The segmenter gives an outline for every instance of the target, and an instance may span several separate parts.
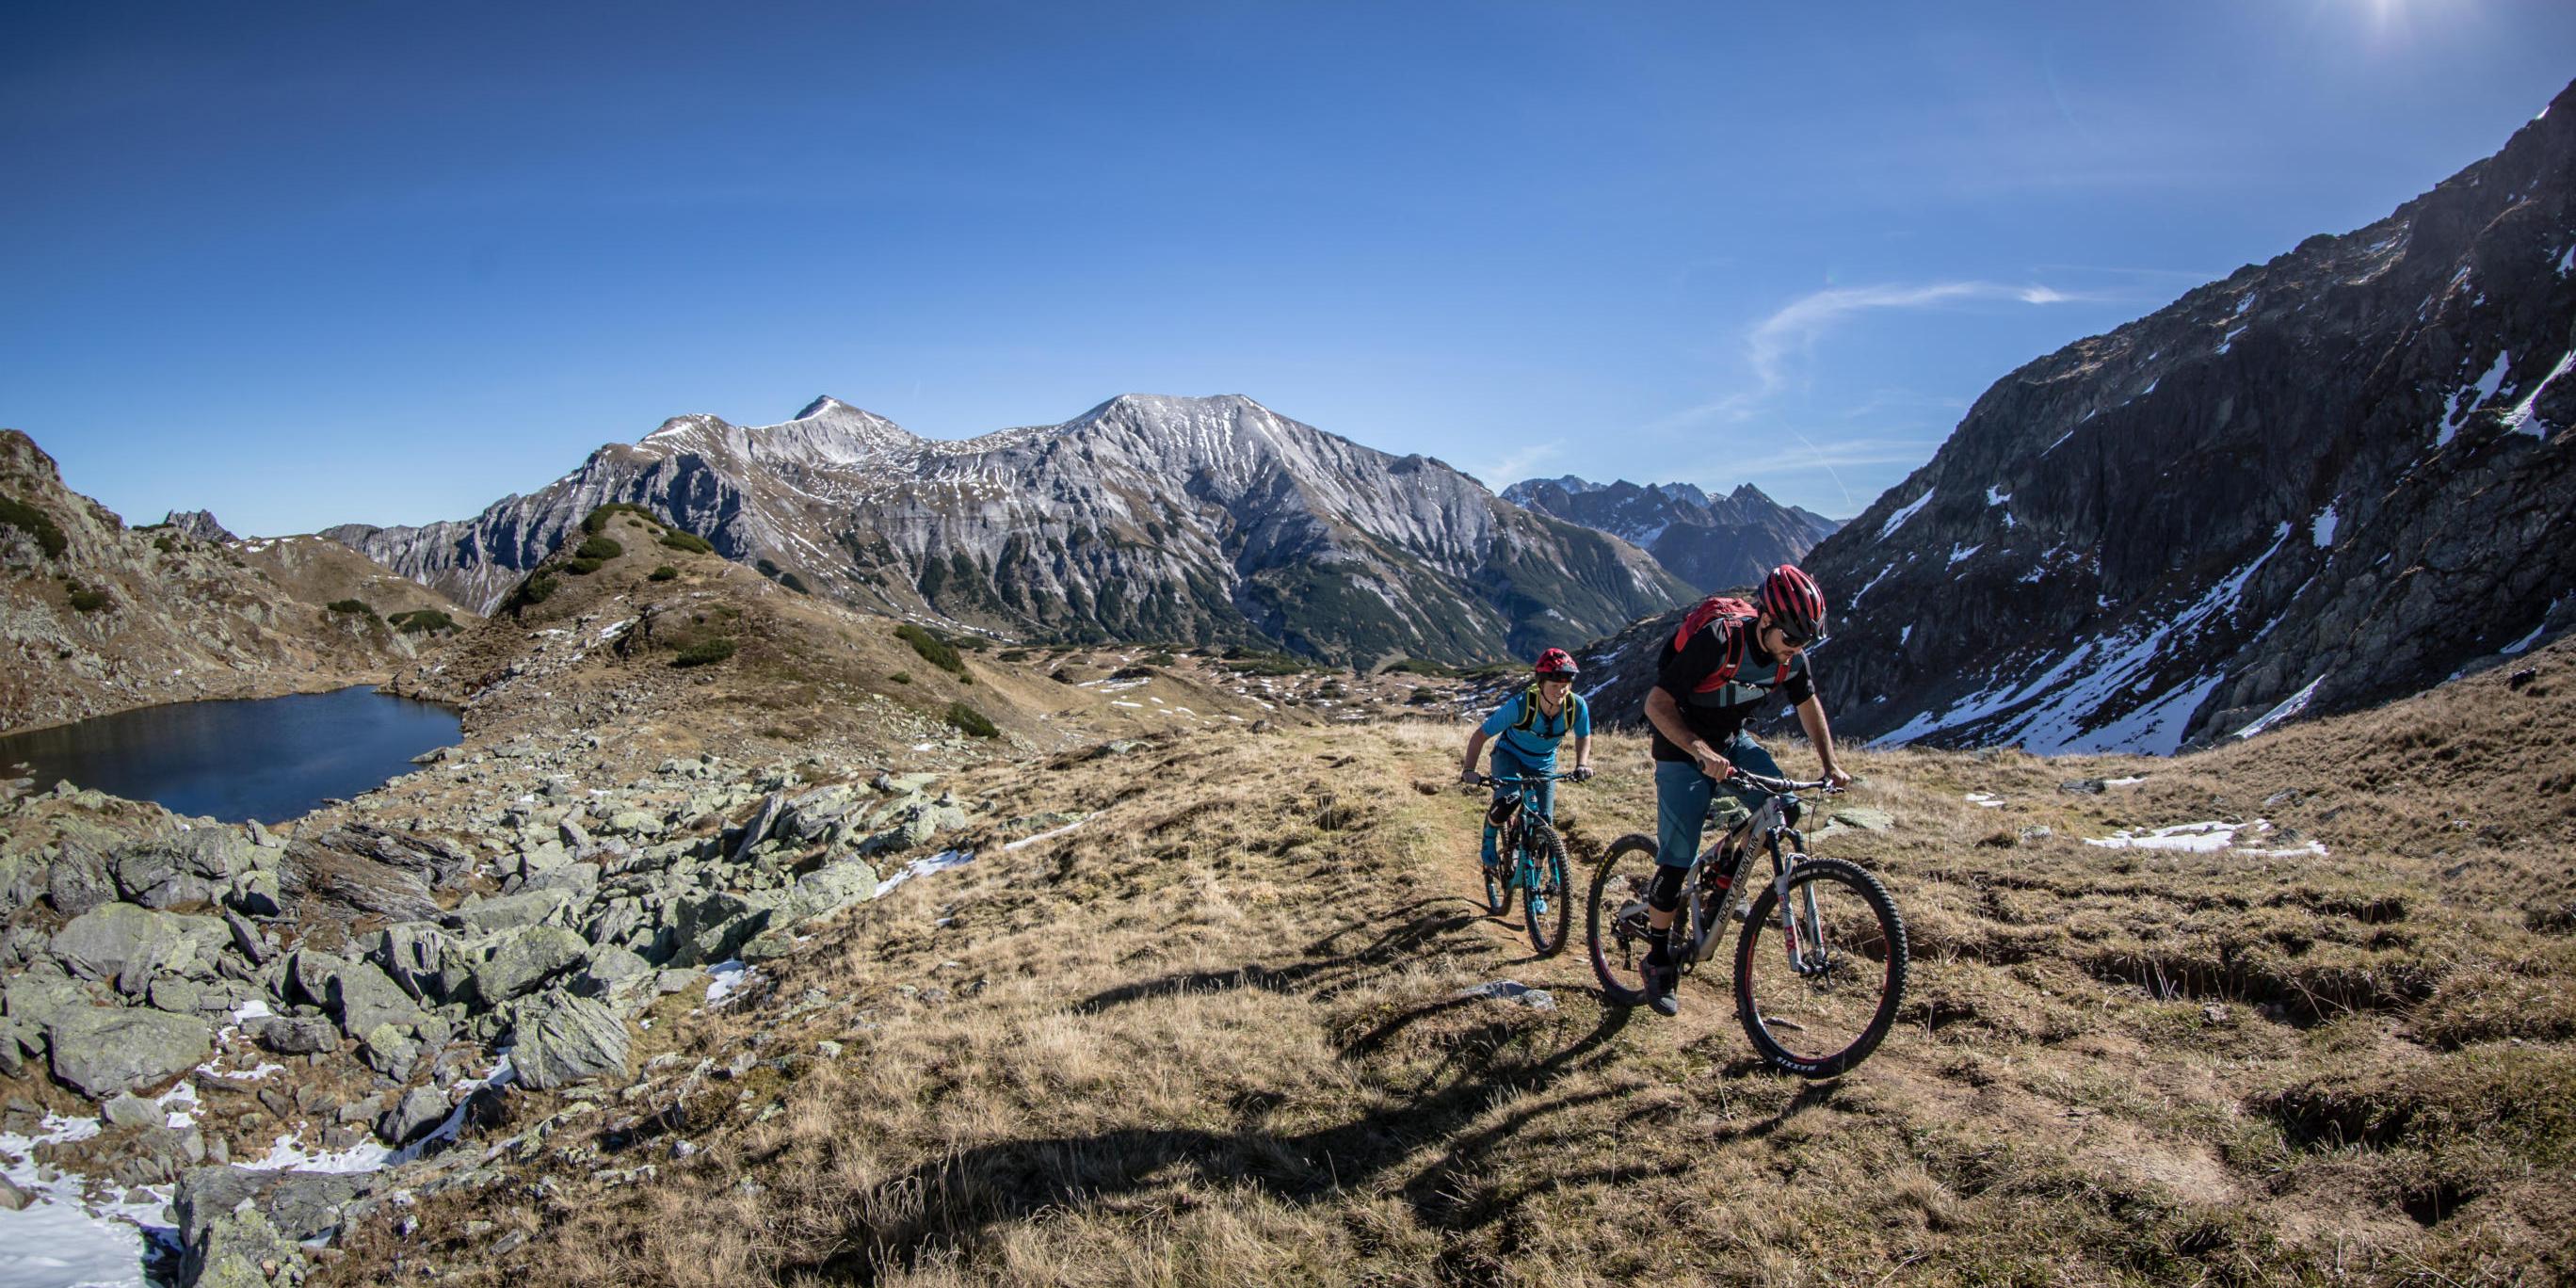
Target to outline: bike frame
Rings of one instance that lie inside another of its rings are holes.
[[[1815,931],[1820,923],[1811,888],[1802,900],[1791,900],[1789,878],[1804,855],[1804,835],[1795,826],[1804,809],[1795,789],[1816,788],[1832,791],[1825,783],[1793,783],[1779,780],[1780,792],[1761,785],[1767,796],[1748,819],[1728,831],[1693,860],[1686,902],[1691,915],[1689,948],[1682,958],[1693,963],[1706,962],[1723,942],[1727,921],[1727,902],[1759,844],[1770,857],[1778,921],[1792,967],[1802,975],[1821,962],[1823,948]]]
[[[1509,846],[1516,859],[1513,875],[1514,883],[1525,888],[1534,888],[1540,875],[1526,845],[1528,806],[1526,791],[1531,787],[1556,781],[1575,781],[1573,774],[1560,772],[1541,775],[1500,776],[1480,775],[1480,781],[1487,786],[1513,785],[1522,788],[1524,794],[1517,799],[1510,817],[1503,826],[1497,843]]]

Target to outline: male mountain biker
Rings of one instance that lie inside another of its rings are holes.
[[[1746,720],[1775,695],[1791,704],[1819,757],[1826,779],[1839,787],[1851,778],[1839,767],[1825,711],[1812,686],[1805,650],[1825,637],[1826,606],[1819,587],[1804,571],[1784,563],[1764,578],[1754,603],[1713,595],[1690,613],[1664,652],[1656,686],[1648,692],[1645,712],[1652,728],[1658,804],[1658,868],[1648,895],[1650,948],[1642,969],[1648,1003],[1661,1015],[1678,1012],[1669,940],[1686,874],[1697,851],[1715,788],[1737,768],[1773,778],[1782,774],[1774,757],[1742,731]]]
[[[1477,760],[1489,739],[1494,740],[1490,773],[1498,780],[1553,774],[1558,744],[1570,734],[1575,739],[1575,766],[1572,774],[1578,781],[1592,775],[1590,760],[1591,726],[1587,702],[1571,691],[1579,669],[1570,654],[1559,648],[1548,648],[1536,659],[1532,685],[1496,708],[1468,740],[1460,780],[1471,785],[1477,780]],[[1494,796],[1519,789],[1539,817],[1553,821],[1553,782],[1525,783],[1495,782]],[[1499,867],[1498,831],[1489,813],[1482,840],[1482,862],[1489,871]]]

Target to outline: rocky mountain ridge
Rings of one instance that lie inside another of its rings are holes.
[[[1388,455],[1281,416],[1247,398],[1124,395],[1060,425],[1025,427],[954,442],[919,439],[877,416],[824,397],[781,426],[740,427],[711,416],[676,417],[635,444],[604,446],[573,472],[531,496],[505,498],[473,520],[414,528],[335,527],[325,534],[478,608],[494,606],[590,509],[613,500],[645,505],[788,585],[859,607],[1031,639],[1257,643],[1360,666],[1404,656],[1476,662],[1598,633],[1690,596],[1689,588],[1625,542],[1505,503],[1441,461]]]
[[[2373,225],[2342,235],[2318,235],[2108,334],[2076,342],[2005,377],[1982,395],[1935,457],[1806,558],[1835,608],[1834,636],[1816,655],[1822,692],[1846,734],[1945,745],[2015,743],[2035,751],[2173,750],[2267,727],[2267,722],[2376,704],[2528,650],[2576,621],[2576,380],[2563,378],[2576,362],[2576,86],[2504,146]]]
[[[1798,507],[1780,505],[1749,482],[1715,498],[1690,483],[1634,484],[1623,479],[1602,485],[1569,474],[1555,479],[1528,479],[1505,488],[1501,496],[1526,508],[1608,533],[1648,551],[1668,570],[1704,593],[1754,584],[1775,565],[1799,561],[1816,543],[1840,528],[1838,522]]]
[[[117,514],[66,487],[53,460],[22,432],[0,429],[0,731],[39,727],[156,703],[319,690],[380,679],[415,656],[419,635],[384,619],[407,608],[454,609],[454,604],[335,545],[314,541],[290,551],[253,550],[208,539],[186,515],[166,524],[129,529]],[[371,587],[372,602],[331,606]]]

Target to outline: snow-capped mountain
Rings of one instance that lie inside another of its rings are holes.
[[[1798,507],[1782,506],[1748,482],[1717,498],[1688,483],[1635,484],[1622,480],[1602,485],[1570,475],[1550,480],[1528,479],[1504,489],[1503,497],[1527,508],[1615,535],[1650,552],[1667,569],[1704,592],[1751,585],[1776,564],[1795,561],[1839,526],[1835,521]]]
[[[2033,362],[1990,387],[1934,458],[1807,557],[1837,610],[1836,636],[1817,655],[1823,691],[1843,730],[1888,741],[2163,752],[2257,729],[2292,714],[2340,711],[2423,689],[2576,622],[2576,331],[2576,85],[2499,151],[2356,233],[2314,236],[2266,264],[2245,267],[2151,315]]]
[[[743,428],[708,415],[674,418],[635,444],[601,447],[579,469],[532,495],[504,498],[475,519],[410,528],[340,527],[325,533],[469,604],[490,609],[596,505],[639,502],[791,585],[890,614],[927,614],[1030,639],[1116,638],[1276,644],[1332,661],[1366,663],[1405,654],[1451,661],[1484,660],[1596,636],[1689,597],[1691,591],[1638,550],[1602,534],[1511,506],[1437,459],[1391,456],[1278,415],[1248,398],[1125,395],[1059,425],[1010,429],[959,442],[918,438],[882,418],[824,397],[782,425]]]

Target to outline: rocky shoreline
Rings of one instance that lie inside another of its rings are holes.
[[[980,832],[1035,832],[1072,819],[984,820],[985,807],[942,790],[934,774],[870,771],[817,756],[747,765],[707,752],[623,776],[591,737],[547,745],[524,739],[430,752],[420,769],[284,827],[218,823],[67,786],[0,801],[0,965],[9,973],[0,1021],[1,1208],[66,1202],[156,1231],[161,1275],[178,1284],[296,1282],[348,1222],[442,1189],[491,1184],[515,1152],[536,1149],[558,1122],[661,1081],[739,1077],[711,1060],[638,1052],[657,1017],[717,1003],[799,939],[799,927],[872,898],[911,875],[968,857],[939,847]],[[486,1139],[524,1096],[553,1108],[504,1138]]]

